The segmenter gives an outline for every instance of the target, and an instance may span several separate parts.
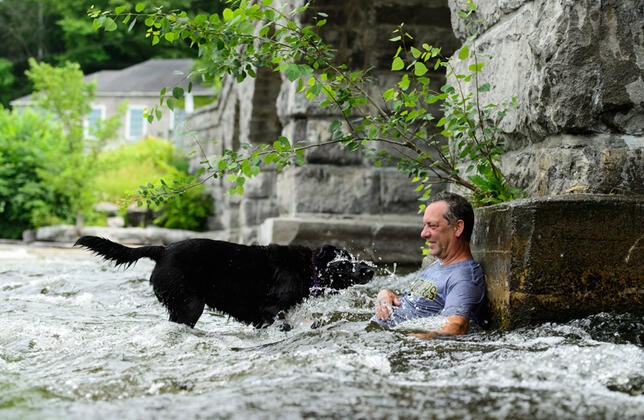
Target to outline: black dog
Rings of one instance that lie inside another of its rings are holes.
[[[157,297],[168,310],[170,321],[194,327],[203,312],[205,305],[228,314],[240,321],[257,327],[269,325],[274,321],[277,314],[288,309],[312,294],[319,294],[324,288],[343,289],[355,284],[363,284],[372,279],[374,272],[366,263],[358,261],[346,250],[327,245],[314,250],[300,246],[249,246],[207,239],[188,239],[165,246],[147,246],[132,248],[95,236],[83,236],[74,244],[90,249],[105,259],[127,267],[145,256],[157,262],[149,280]]]

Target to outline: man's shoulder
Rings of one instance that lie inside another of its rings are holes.
[[[435,261],[418,272],[419,277],[437,276],[445,278],[446,277],[451,277],[459,279],[466,279],[479,278],[484,276],[482,267],[479,263],[472,259],[462,261],[445,265],[441,265],[439,260]]]
[[[445,270],[444,273],[449,273],[451,278],[456,281],[463,280],[471,281],[476,283],[484,279],[484,274],[482,266],[479,263],[472,259],[468,259],[460,262],[443,266]]]

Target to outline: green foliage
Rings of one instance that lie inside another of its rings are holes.
[[[91,3],[100,8],[122,6],[125,2],[121,0],[94,0],[90,2],[75,0],[1,0],[0,8],[0,56],[12,63],[12,81],[9,85],[0,89],[0,102],[8,107],[9,101],[26,94],[32,90],[28,80],[23,74],[28,65],[27,60],[31,58],[57,66],[66,62],[78,62],[86,75],[103,69],[123,68],[151,58],[163,58],[196,57],[197,52],[188,45],[177,44],[152,46],[145,37],[145,29],[140,25],[122,25],[107,36],[94,30],[92,22],[87,19],[87,9]],[[166,7],[187,10],[192,14],[221,12],[225,0],[166,0],[162,2]]]
[[[35,86],[33,107],[40,112],[52,115],[62,126],[64,134],[61,139],[65,153],[59,160],[60,168],[48,181],[55,189],[67,191],[70,197],[70,211],[75,215],[89,215],[92,211],[91,207],[94,202],[94,194],[87,187],[96,156],[107,138],[113,135],[118,126],[119,115],[115,115],[101,124],[91,140],[85,137],[84,128],[84,119],[89,111],[94,95],[94,84],[85,82],[78,64],[68,63],[61,67],[54,67],[46,63],[38,63],[34,60],[30,60],[30,69],[27,73]]]
[[[91,111],[91,101],[94,97],[95,83],[85,83],[83,73],[77,63],[67,63],[60,67],[55,67],[45,63],[39,63],[33,59],[29,59],[30,68],[26,73],[34,85],[34,91],[35,107],[43,109],[57,116],[66,131],[69,145],[70,152],[74,152],[82,148],[84,136],[83,129],[83,123],[85,116]]]
[[[21,113],[8,111],[0,108],[0,237],[17,239],[21,237],[23,230],[61,222],[69,223],[73,221],[72,204],[75,192],[59,182],[53,182],[66,168],[67,145],[64,139],[64,133],[61,125],[42,115],[30,110]]]
[[[145,203],[161,215],[153,222],[160,227],[199,230],[205,229],[208,216],[212,214],[212,199],[204,193],[203,185],[199,185],[196,179],[188,174],[187,159],[179,154],[171,142],[163,139],[148,138],[136,143],[123,145],[99,154],[93,171],[95,175],[91,187],[100,201],[119,202],[125,207],[137,189],[161,179],[167,180],[170,185],[189,184],[196,185],[184,194],[162,202],[153,203],[152,201]],[[138,205],[143,205],[142,200]]]
[[[186,191],[180,195],[175,195],[163,203],[161,210],[161,215],[153,221],[154,224],[162,227],[176,229],[186,229],[200,231],[206,230],[208,217],[213,213],[213,202],[211,197],[204,193],[203,185],[199,185]],[[194,182],[194,179],[187,179],[188,182]]]
[[[157,181],[161,178],[178,175],[177,171],[172,164],[175,158],[175,151],[172,143],[166,140],[154,138],[148,138],[134,144],[125,144],[112,149],[105,150],[98,155],[93,170],[94,175],[91,188],[97,192],[97,200],[118,203],[123,199],[124,195],[134,192],[139,186]]]
[[[69,64],[58,68],[31,60],[28,74],[35,86],[33,107],[20,112],[1,111],[0,128],[0,213],[2,217],[0,224],[0,237],[19,238],[24,230],[57,223],[74,223],[77,215],[92,221],[96,216],[91,209],[95,200],[94,191],[88,187],[96,155],[105,139],[112,136],[118,127],[118,115],[104,121],[94,133],[94,140],[85,139],[83,131],[83,121],[93,97],[93,85],[84,82],[82,73],[77,64]]]
[[[14,82],[15,78],[12,72],[13,67],[12,63],[4,58],[0,57],[0,104],[7,103],[11,99],[9,95],[10,88]]]
[[[152,45],[187,43],[197,49],[205,65],[199,70],[211,80],[225,74],[240,82],[255,75],[255,69],[265,66],[281,72],[296,85],[298,92],[343,116],[331,124],[331,139],[322,145],[312,145],[281,137],[272,144],[224,151],[221,156],[203,163],[211,177],[225,177],[231,184],[230,193],[243,193],[246,179],[257,174],[264,163],[274,165],[279,169],[302,162],[302,153],[307,148],[339,143],[351,150],[363,152],[376,164],[393,163],[418,184],[418,192],[425,198],[434,183],[449,182],[471,191],[475,206],[495,203],[516,197],[519,191],[512,188],[498,167],[499,158],[504,152],[503,138],[498,127],[507,110],[507,104],[483,104],[478,94],[490,89],[488,84],[479,84],[479,75],[484,65],[477,57],[473,38],[469,39],[453,58],[441,57],[439,48],[424,43],[420,48],[406,45],[413,38],[402,25],[395,31],[392,40],[400,45],[392,60],[391,71],[401,73],[399,81],[379,97],[368,94],[369,70],[352,70],[333,61],[332,48],[316,33],[327,23],[326,13],[316,13],[311,26],[298,23],[299,16],[308,11],[308,5],[294,10],[274,7],[272,0],[254,2],[241,0],[219,14],[190,16],[185,12],[158,7],[151,9],[143,3],[122,6],[112,11],[94,8],[89,12],[96,28],[112,31],[123,25],[143,24]],[[145,200],[164,200],[185,188],[174,189],[162,184],[140,190]],[[429,69],[445,68],[451,81],[438,89],[432,88]],[[171,93],[165,89],[161,91],[160,105],[180,100],[186,92],[175,88]],[[468,9],[458,14],[464,19],[470,19],[477,6],[468,0]],[[428,111],[431,104],[439,105],[443,117],[438,120]],[[154,118],[159,111],[152,109],[149,118]]]

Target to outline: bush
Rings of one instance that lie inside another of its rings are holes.
[[[162,179],[169,183],[195,183],[196,179],[188,174],[188,163],[186,158],[179,155],[171,141],[155,138],[149,138],[136,143],[123,145],[99,154],[95,170],[94,186],[98,201],[120,202],[124,205],[128,204],[135,191],[139,188]],[[213,206],[211,197],[204,194],[203,185],[187,191],[184,194],[162,204],[150,204],[151,208],[161,215],[154,220],[154,224],[163,227],[181,229],[201,230],[205,228],[208,216],[212,213]]]
[[[152,222],[158,226],[177,229],[185,229],[201,231],[206,230],[208,216],[212,214],[213,209],[212,198],[203,193],[203,186],[198,186],[185,191],[182,195],[176,195],[165,201],[161,207],[161,215]]]
[[[67,153],[63,130],[59,124],[29,109],[22,112],[10,111],[0,108],[0,238],[21,239],[22,231],[56,223],[71,223],[74,219],[74,213],[71,208],[72,198],[68,189],[53,180],[57,175],[68,170],[69,161],[65,157]]]

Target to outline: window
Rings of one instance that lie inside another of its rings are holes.
[[[126,121],[126,139],[139,139],[143,137],[146,133],[147,126],[144,117],[144,107],[132,107],[128,109]]]
[[[92,106],[91,111],[87,115],[84,121],[84,132],[85,136],[89,138],[93,138],[99,125],[99,121],[105,118],[105,106]]]

